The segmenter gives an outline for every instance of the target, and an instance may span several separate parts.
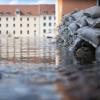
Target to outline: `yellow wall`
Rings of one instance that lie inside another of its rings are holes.
[[[63,10],[62,12],[63,6],[63,0],[58,0],[57,3],[57,19],[59,25],[62,15]]]

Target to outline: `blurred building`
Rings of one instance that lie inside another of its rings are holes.
[[[12,36],[43,36],[45,34],[50,34],[54,33],[55,25],[55,5],[50,4],[50,5],[45,4],[47,5],[41,4],[43,5],[0,5],[0,35],[5,36],[9,36],[7,35]]]
[[[77,8],[79,9],[83,9],[96,5],[96,0],[57,0],[57,9],[56,7],[57,13],[57,19],[58,25],[60,21],[62,16],[67,13],[68,13]]]

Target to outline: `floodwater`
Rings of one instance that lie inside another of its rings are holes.
[[[59,79],[58,74],[55,70],[55,45],[52,39],[50,38],[46,38],[24,37],[17,37],[15,38],[8,37],[4,38],[0,38],[0,100],[60,100],[61,98],[60,94],[57,91],[56,81]]]
[[[44,38],[26,37],[17,37],[15,38],[8,37],[4,38],[0,38],[0,100],[100,100],[100,66],[99,64],[85,65],[76,65],[72,64],[71,54],[67,54],[69,55],[64,54],[62,57],[62,62],[60,67],[56,68],[55,65],[55,61],[56,55],[55,51],[56,51],[54,40],[50,38]]]
[[[27,37],[16,37],[14,38],[8,37],[4,38],[0,38],[0,58],[1,60],[5,60],[15,62],[22,62],[37,63],[54,63],[55,57],[55,48],[53,44],[52,46],[52,40],[53,39],[49,38],[48,39],[44,37],[45,38]]]

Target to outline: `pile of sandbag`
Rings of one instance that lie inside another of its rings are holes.
[[[57,46],[60,47],[69,47],[73,46],[74,43],[76,38],[77,38],[77,34],[84,33],[86,33],[86,30],[88,34],[88,31],[92,33],[93,33],[92,30],[96,29],[94,30],[98,30],[97,31],[100,36],[100,7],[98,6],[94,6],[89,8],[88,8],[84,10],[74,10],[74,11],[63,16],[62,19],[61,23],[58,27],[59,36],[58,34],[57,39]]]

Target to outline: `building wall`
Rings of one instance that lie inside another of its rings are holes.
[[[56,15],[48,15],[32,16],[23,16],[18,15],[14,16],[0,16],[1,20],[0,21],[0,26],[1,24],[0,29],[0,34],[4,36],[8,36],[6,35],[13,36],[43,36],[45,34],[54,34],[54,28],[55,24],[54,26],[55,21],[54,16]],[[46,31],[47,32],[43,32],[44,28]],[[46,17],[45,21],[44,18],[44,17]],[[44,27],[44,23],[46,24]],[[51,19],[48,18],[51,17]],[[50,23],[51,25],[48,24]],[[15,17],[15,21],[14,19]],[[22,34],[21,32],[22,30]]]
[[[18,37],[21,36],[32,36],[34,37],[39,36],[43,37],[46,34],[54,34],[56,20],[55,19],[55,5],[0,5],[0,36]],[[43,18],[46,17],[46,19]],[[9,6],[9,10],[8,8]],[[45,33],[44,31],[45,29]]]
[[[39,21],[39,17],[37,16],[0,16],[1,20],[0,22],[1,26],[0,27],[1,35],[6,36],[6,35],[15,36],[24,36],[33,35],[34,37],[35,33],[36,30],[36,34],[39,35],[39,23],[38,25]],[[8,21],[7,19],[8,17]],[[15,21],[14,19],[15,17]],[[22,30],[22,34],[21,32]]]
[[[41,15],[40,18],[40,32],[42,36],[51,35],[49,34],[54,34],[54,32],[56,25],[55,27],[56,20],[55,19],[55,15]]]
[[[76,8],[81,9],[83,9],[96,5],[96,0],[57,0],[57,9],[56,13],[57,11],[58,21],[57,19],[58,25],[60,21],[62,16],[65,14],[70,12]]]
[[[96,0],[63,0],[63,14],[62,12],[63,15],[71,11],[76,8],[81,9],[83,9],[96,5]]]

